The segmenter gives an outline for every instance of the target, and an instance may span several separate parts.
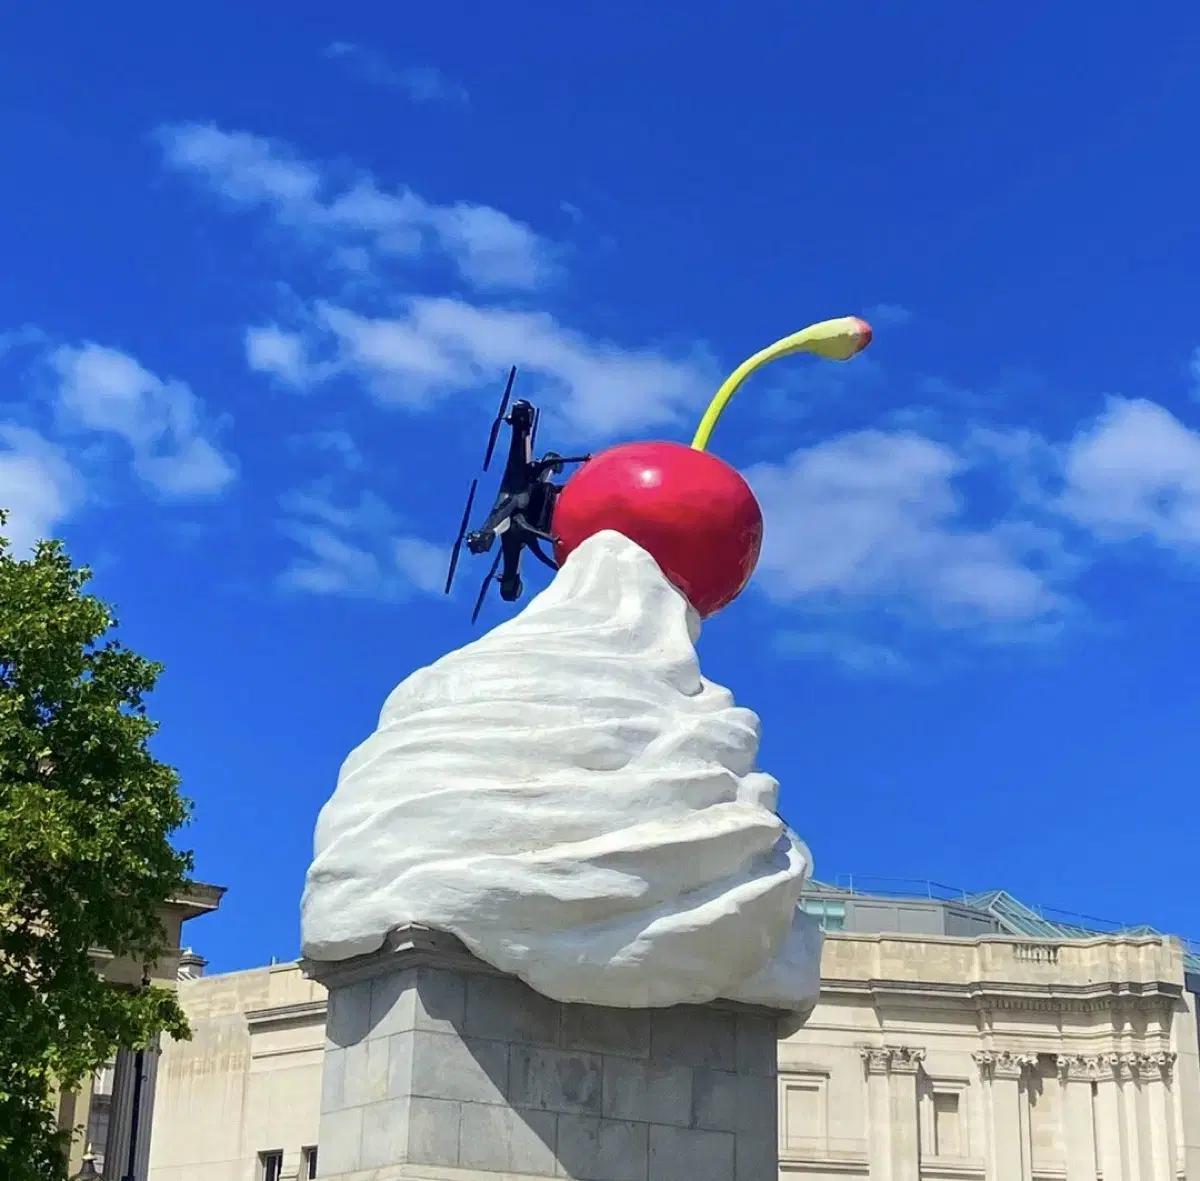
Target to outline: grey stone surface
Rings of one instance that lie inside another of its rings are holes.
[[[776,1138],[772,1137],[739,1135],[736,1139],[735,1156],[735,1172],[734,1181],[778,1181],[779,1175],[778,1144]]]
[[[446,1166],[458,1165],[462,1106],[457,1102],[419,1097],[409,1099],[407,1161],[411,1163]]]
[[[368,1026],[368,1036],[375,1038],[409,1030],[413,1027],[413,1011],[416,994],[416,968],[387,975],[370,982],[371,990]]]
[[[411,1080],[411,1093],[418,1096],[488,1104],[502,1104],[506,1102],[509,1046],[502,1042],[467,1038],[446,1033],[414,1031],[412,1035],[413,1062]]]
[[[616,1056],[605,1056],[603,1067],[603,1115],[610,1118],[689,1126],[692,1120],[693,1090],[693,1071],[687,1067],[661,1064],[651,1060],[632,1059]]]
[[[724,1010],[694,1006],[679,1006],[653,1011],[651,1015],[651,1057],[657,1061],[686,1066],[726,1070],[736,1070],[735,1014]]]
[[[736,1130],[741,1135],[763,1137],[776,1144],[778,1139],[778,1089],[775,1079],[739,1075]]]
[[[736,1137],[733,1133],[650,1125],[647,1181],[735,1181]]]
[[[561,1006],[537,993],[519,980],[489,976],[474,976],[467,980],[465,1024],[462,1029],[469,1036],[535,1045],[554,1046],[558,1044]]]
[[[558,1158],[562,1175],[582,1181],[647,1181],[649,1124],[581,1116],[562,1115],[558,1121]]]
[[[330,992],[327,1004],[326,1027],[326,1047],[344,1047],[356,1044],[366,1037],[369,1025],[371,1001],[371,981],[356,982],[347,987]]]
[[[346,1050],[341,1048],[332,1048],[326,1047],[323,1064],[321,1109],[322,1113],[340,1110],[344,1107],[344,1083]]]
[[[693,1071],[693,1093],[691,1126],[708,1130],[736,1132],[738,1128],[739,1102],[743,1079],[735,1072],[699,1068]]]
[[[776,1078],[778,1065],[778,1045],[780,1038],[778,1019],[754,1013],[737,1013],[735,1023],[736,1049],[736,1069],[742,1075],[757,1075],[772,1078]]]
[[[566,1113],[600,1114],[602,1106],[602,1060],[599,1055],[515,1045],[510,1048],[509,1099],[516,1106]]]
[[[400,1098],[413,1094],[413,1069],[415,1046],[415,1036],[410,1033],[393,1034],[385,1040],[389,1047],[388,1062],[388,1077],[387,1094],[389,1098]]]
[[[398,1160],[402,1160],[407,1149],[409,1134],[409,1098],[401,1098],[372,1103],[362,1109],[361,1149],[360,1167],[364,1169],[379,1168]]]
[[[360,1167],[363,1120],[363,1108],[351,1108],[322,1114],[320,1122],[320,1158],[322,1171],[331,1176],[356,1170]]]
[[[388,1098],[388,1073],[389,1042],[387,1038],[366,1040],[347,1047],[343,1052],[343,1107],[360,1107],[378,1102]]]
[[[650,1013],[646,1010],[617,1010],[594,1006],[572,1004],[561,1006],[560,1044],[562,1048],[620,1055],[625,1057],[648,1058],[650,1053]]]
[[[378,955],[322,969],[330,995],[319,1139],[323,1179],[413,1165],[465,1170],[467,1178],[560,1177],[588,1181],[777,1181],[776,1017],[768,1012],[729,1005],[687,1006],[664,1010],[619,1010],[556,1003],[473,960],[444,936],[417,932],[398,936]]]
[[[554,1112],[521,1110],[507,1107],[464,1104],[462,1108],[459,1156],[460,1167],[503,1173],[521,1173],[553,1177],[557,1170],[557,1116]]]

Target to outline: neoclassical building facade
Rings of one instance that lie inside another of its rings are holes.
[[[1200,1052],[1196,1016],[1197,965],[1178,940],[1152,933],[1111,933],[1045,924],[1005,895],[946,901],[878,896],[816,887],[804,904],[827,923],[821,1001],[804,1027],[779,1043],[778,1123],[780,1176],[827,1181],[854,1176],[885,1181],[1200,1181]],[[319,1176],[318,1129],[325,1016],[325,995],[294,963],[180,981],[180,997],[194,1025],[193,1041],[165,1046],[159,1066],[149,1181],[281,1181]]]

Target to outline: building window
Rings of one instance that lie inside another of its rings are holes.
[[[259,1154],[260,1169],[259,1174],[259,1181],[280,1181],[283,1162],[283,1151],[268,1151]]]
[[[933,1096],[934,1134],[934,1155],[941,1157],[963,1157],[960,1116],[960,1096],[956,1093],[939,1093],[935,1092]]]
[[[318,1151],[316,1146],[303,1148],[302,1153],[303,1168],[302,1177],[308,1181],[313,1181],[317,1176],[317,1167]]]
[[[842,931],[845,926],[845,903],[819,898],[803,898],[800,904],[803,912],[818,919],[822,929],[826,931]]]

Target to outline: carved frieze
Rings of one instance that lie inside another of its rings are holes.
[[[1142,1081],[1169,1079],[1176,1059],[1175,1052],[1156,1051],[1152,1052],[1110,1052],[1099,1054],[1058,1055],[1056,1061],[1060,1077],[1065,1080],[1095,1081],[1111,1077],[1121,1081],[1127,1081],[1136,1078]]]

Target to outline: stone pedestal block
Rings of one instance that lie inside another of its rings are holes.
[[[349,1181],[560,1177],[591,1181],[778,1181],[776,1049],[781,1016],[773,1011],[721,1003],[654,1010],[624,1010],[555,1003],[473,958],[454,938],[409,927],[394,934],[378,953],[337,964],[306,963],[306,971],[329,989],[318,1160],[321,1177]]]

